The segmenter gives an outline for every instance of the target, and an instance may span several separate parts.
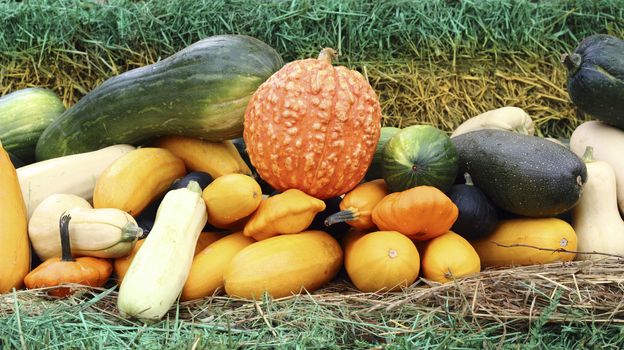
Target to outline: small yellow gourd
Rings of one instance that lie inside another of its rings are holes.
[[[421,254],[422,258],[421,264],[423,277],[430,280],[442,283],[447,283],[464,276],[480,272],[481,266],[479,255],[467,240],[454,232],[448,230],[448,232],[429,241],[424,244]]]
[[[362,183],[345,195],[339,205],[341,211],[331,215],[325,220],[325,225],[329,226],[341,222],[345,222],[351,226],[356,228],[368,230],[377,228],[371,217],[374,208],[385,196],[389,194],[386,183],[382,178],[368,182]]]
[[[252,214],[258,207],[262,199],[262,191],[259,184],[252,177],[242,174],[227,174],[217,178],[204,189],[202,196],[207,206],[208,223],[219,228],[229,228],[238,221]]]
[[[262,240],[280,234],[292,234],[301,232],[307,228],[312,222],[317,213],[323,211],[326,207],[325,202],[308,195],[301,191],[296,189],[290,189],[271,197],[261,202],[259,207],[244,227],[244,235],[252,237],[257,240]]]

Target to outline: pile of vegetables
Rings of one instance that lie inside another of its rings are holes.
[[[232,35],[207,38],[154,65],[126,72],[103,83],[66,111],[44,90],[19,91],[0,100],[0,119],[15,120],[16,109],[22,108],[20,121],[33,120],[24,136],[0,129],[0,138],[11,142],[0,150],[0,249],[0,293],[16,288],[50,287],[50,296],[70,296],[76,285],[101,286],[111,282],[119,285],[118,309],[122,315],[148,320],[161,319],[177,299],[192,300],[223,292],[236,298],[259,299],[266,293],[277,298],[322,287],[336,277],[342,266],[355,286],[365,292],[394,291],[412,284],[420,277],[443,284],[486,268],[599,258],[603,254],[624,256],[624,165],[614,149],[624,144],[624,131],[619,129],[624,95],[624,43],[606,36],[589,37],[565,61],[570,71],[570,93],[575,104],[602,120],[584,123],[573,133],[569,147],[535,135],[531,117],[517,107],[505,107],[470,118],[450,135],[432,126],[416,125],[401,128],[381,127],[381,108],[375,92],[360,73],[332,64],[333,50],[324,48],[318,57],[284,64],[275,50],[253,38]],[[30,165],[18,165],[8,152],[37,157]],[[575,101],[587,97],[588,87],[612,99]],[[31,263],[30,245],[41,264]],[[602,54],[617,56],[602,62]]]

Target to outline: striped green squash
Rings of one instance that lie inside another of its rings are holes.
[[[416,186],[425,185],[433,186],[445,192],[449,190],[455,181],[458,169],[458,157],[457,152],[448,135],[435,127],[424,125],[416,125],[402,129],[392,137],[385,146],[382,156],[382,175],[387,184],[390,191],[394,192],[403,191]]]
[[[268,78],[283,65],[282,59],[276,51],[263,42],[251,37],[239,35],[220,35],[201,40],[157,63],[129,71],[109,79],[93,90],[70,108],[45,130],[37,144],[36,155],[38,160],[42,160],[100,149],[113,144],[140,144],[148,139],[165,135],[181,135],[200,138],[210,141],[221,141],[242,136],[244,111],[250,98],[260,84]]]
[[[0,98],[0,139],[5,149],[13,155],[25,159],[29,159],[34,157],[35,147],[42,132],[60,115],[66,110],[61,99],[52,90],[41,88],[26,88],[8,94]]]

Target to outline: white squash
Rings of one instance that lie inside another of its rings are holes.
[[[616,180],[617,202],[620,213],[624,214],[624,158],[620,152],[624,149],[624,131],[601,122],[597,121],[588,121],[577,127],[572,134],[570,140],[570,148],[577,156],[582,157],[587,146],[593,147],[593,159],[599,161],[604,161],[610,164],[614,172]]]
[[[207,221],[207,214],[205,202],[202,198],[202,191],[197,182],[191,181],[186,188],[169,191],[165,196],[158,210],[154,226],[138,252],[132,261],[120,286],[117,305],[123,315],[135,317],[146,320],[157,320],[163,317],[174,303],[181,292],[189,274],[194,254],[195,246],[202,229]]]
[[[28,213],[30,219],[34,210],[44,199],[53,194],[74,194],[87,200],[91,200],[97,179],[106,168],[121,156],[136,148],[132,146],[120,144],[107,147],[96,151],[65,156],[31,164],[17,169],[18,178]]]
[[[42,260],[61,255],[59,220],[63,213],[69,213],[71,217],[71,224],[69,224],[71,249],[74,256],[87,256],[103,258],[115,258],[128,255],[137,240],[142,234],[142,230],[138,226],[134,218],[121,210],[109,208],[103,209],[93,209],[85,199],[72,194],[55,194],[48,197],[36,207],[28,224],[29,237],[35,252]]]
[[[453,137],[473,131],[485,129],[495,129],[512,131],[528,135],[534,135],[535,131],[534,125],[532,119],[523,109],[516,107],[504,107],[485,112],[469,119],[465,121],[455,129],[451,136]]]
[[[580,201],[574,209],[572,214],[573,224],[578,240],[577,250],[583,252],[597,252],[602,253],[624,255],[624,222],[621,218],[618,210],[615,191],[616,183],[615,174],[611,166],[606,162],[592,159],[592,148],[588,147],[582,159],[585,161],[588,175]],[[605,259],[604,255],[590,254],[577,254],[577,260],[592,260]]]

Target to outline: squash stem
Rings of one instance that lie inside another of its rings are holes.
[[[351,221],[357,220],[360,216],[360,211],[356,208],[351,208],[335,213],[326,218],[324,222],[325,226],[330,226],[334,224]]]
[[[61,253],[62,251],[61,261],[71,262],[75,261],[72,255],[71,249],[69,229],[69,223],[71,219],[71,215],[65,213],[60,217],[59,224],[61,243]]]
[[[332,64],[332,62],[338,55],[336,51],[334,49],[330,48],[323,48],[319,54],[318,59],[326,62],[330,64]]]
[[[576,53],[568,54],[567,53],[561,55],[561,61],[570,73],[572,73],[576,72],[579,68],[581,64],[581,57],[580,55]]]
[[[470,174],[466,172],[465,174],[464,172],[465,185],[472,186],[474,186],[474,184]]]
[[[142,228],[141,228],[132,222],[128,222],[122,229],[120,242],[132,242],[137,240],[141,237],[143,236],[143,232]]]
[[[582,157],[582,160],[586,163],[590,163],[594,161],[593,151],[593,147],[591,146],[587,146]]]
[[[198,182],[194,181],[190,181],[187,186],[186,189],[187,189],[196,193],[202,194],[202,190]]]

